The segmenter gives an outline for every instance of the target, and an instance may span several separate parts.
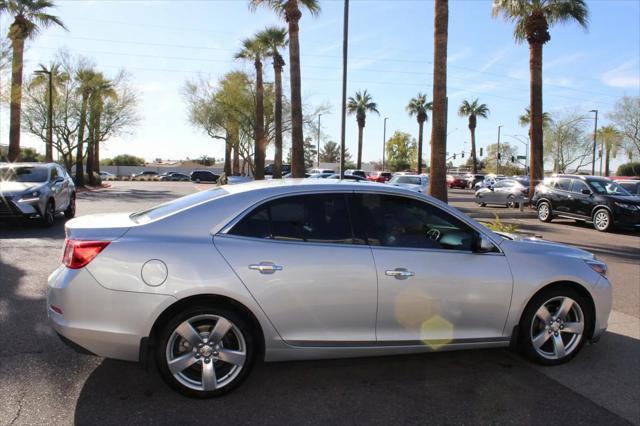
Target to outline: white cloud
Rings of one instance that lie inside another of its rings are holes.
[[[640,88],[640,74],[639,61],[635,59],[626,62],[604,73],[601,78],[604,84],[612,87],[625,88],[633,88],[637,89]]]
[[[488,70],[489,69],[494,65],[503,59],[511,48],[511,46],[509,46],[502,49],[497,52],[483,65],[479,68],[479,71],[483,72]]]

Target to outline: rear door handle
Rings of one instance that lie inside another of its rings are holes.
[[[391,276],[395,278],[400,280],[404,280],[409,278],[415,276],[415,272],[409,271],[405,268],[397,268],[393,270],[386,270],[385,273],[387,276]]]
[[[272,274],[276,272],[277,271],[282,271],[283,267],[279,265],[277,265],[272,262],[261,262],[258,264],[251,264],[249,265],[249,269],[258,271],[262,274]]]

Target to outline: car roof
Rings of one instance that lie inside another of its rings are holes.
[[[6,167],[4,166],[13,167],[27,167],[44,166],[48,167],[58,165],[57,163],[49,163],[27,162],[17,162],[15,163],[2,163],[1,166]]]
[[[367,191],[394,192],[400,194],[407,194],[406,190],[381,183],[371,182],[365,185],[351,180],[342,180],[338,179],[334,180],[314,179],[286,178],[288,179],[273,179],[243,183],[234,185],[225,185],[224,189],[231,194],[236,194],[253,191],[264,191],[282,193],[312,191],[326,191],[337,190],[344,191],[357,190],[361,191],[365,187]]]

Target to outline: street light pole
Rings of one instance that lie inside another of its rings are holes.
[[[383,134],[383,144],[382,163],[382,169],[384,172],[385,168],[385,164],[386,144],[386,126],[388,118],[389,117],[385,117],[384,119]]]
[[[340,168],[340,177],[342,180],[344,176],[345,156],[345,144],[346,122],[347,75],[348,38],[348,29],[349,7],[349,0],[344,0],[344,13],[343,36],[343,64],[342,87],[342,97],[341,120],[341,145]]]
[[[596,109],[589,111],[595,113],[594,131],[593,140],[593,147],[592,166],[592,175],[595,175],[596,148],[597,138],[597,130],[598,110]]]
[[[502,125],[499,125],[498,128],[497,150],[496,161],[496,174],[499,174],[500,158],[500,133]]]
[[[45,162],[49,163],[53,161],[53,154],[52,150],[53,146],[53,85],[52,78],[53,78],[51,70],[46,70],[43,66],[43,68],[34,72],[37,74],[48,74],[48,91],[49,95],[48,104],[48,133],[47,137],[48,141],[45,148]]]
[[[317,142],[317,168],[320,168],[320,130],[321,118],[322,114],[318,114],[318,123]]]

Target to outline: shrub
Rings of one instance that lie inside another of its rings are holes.
[[[508,224],[502,223],[498,215],[496,213],[494,222],[484,223],[484,227],[485,226],[495,232],[513,233],[517,232],[518,226],[514,224]]]
[[[640,176],[640,162],[629,162],[619,166],[616,173],[619,176]]]

